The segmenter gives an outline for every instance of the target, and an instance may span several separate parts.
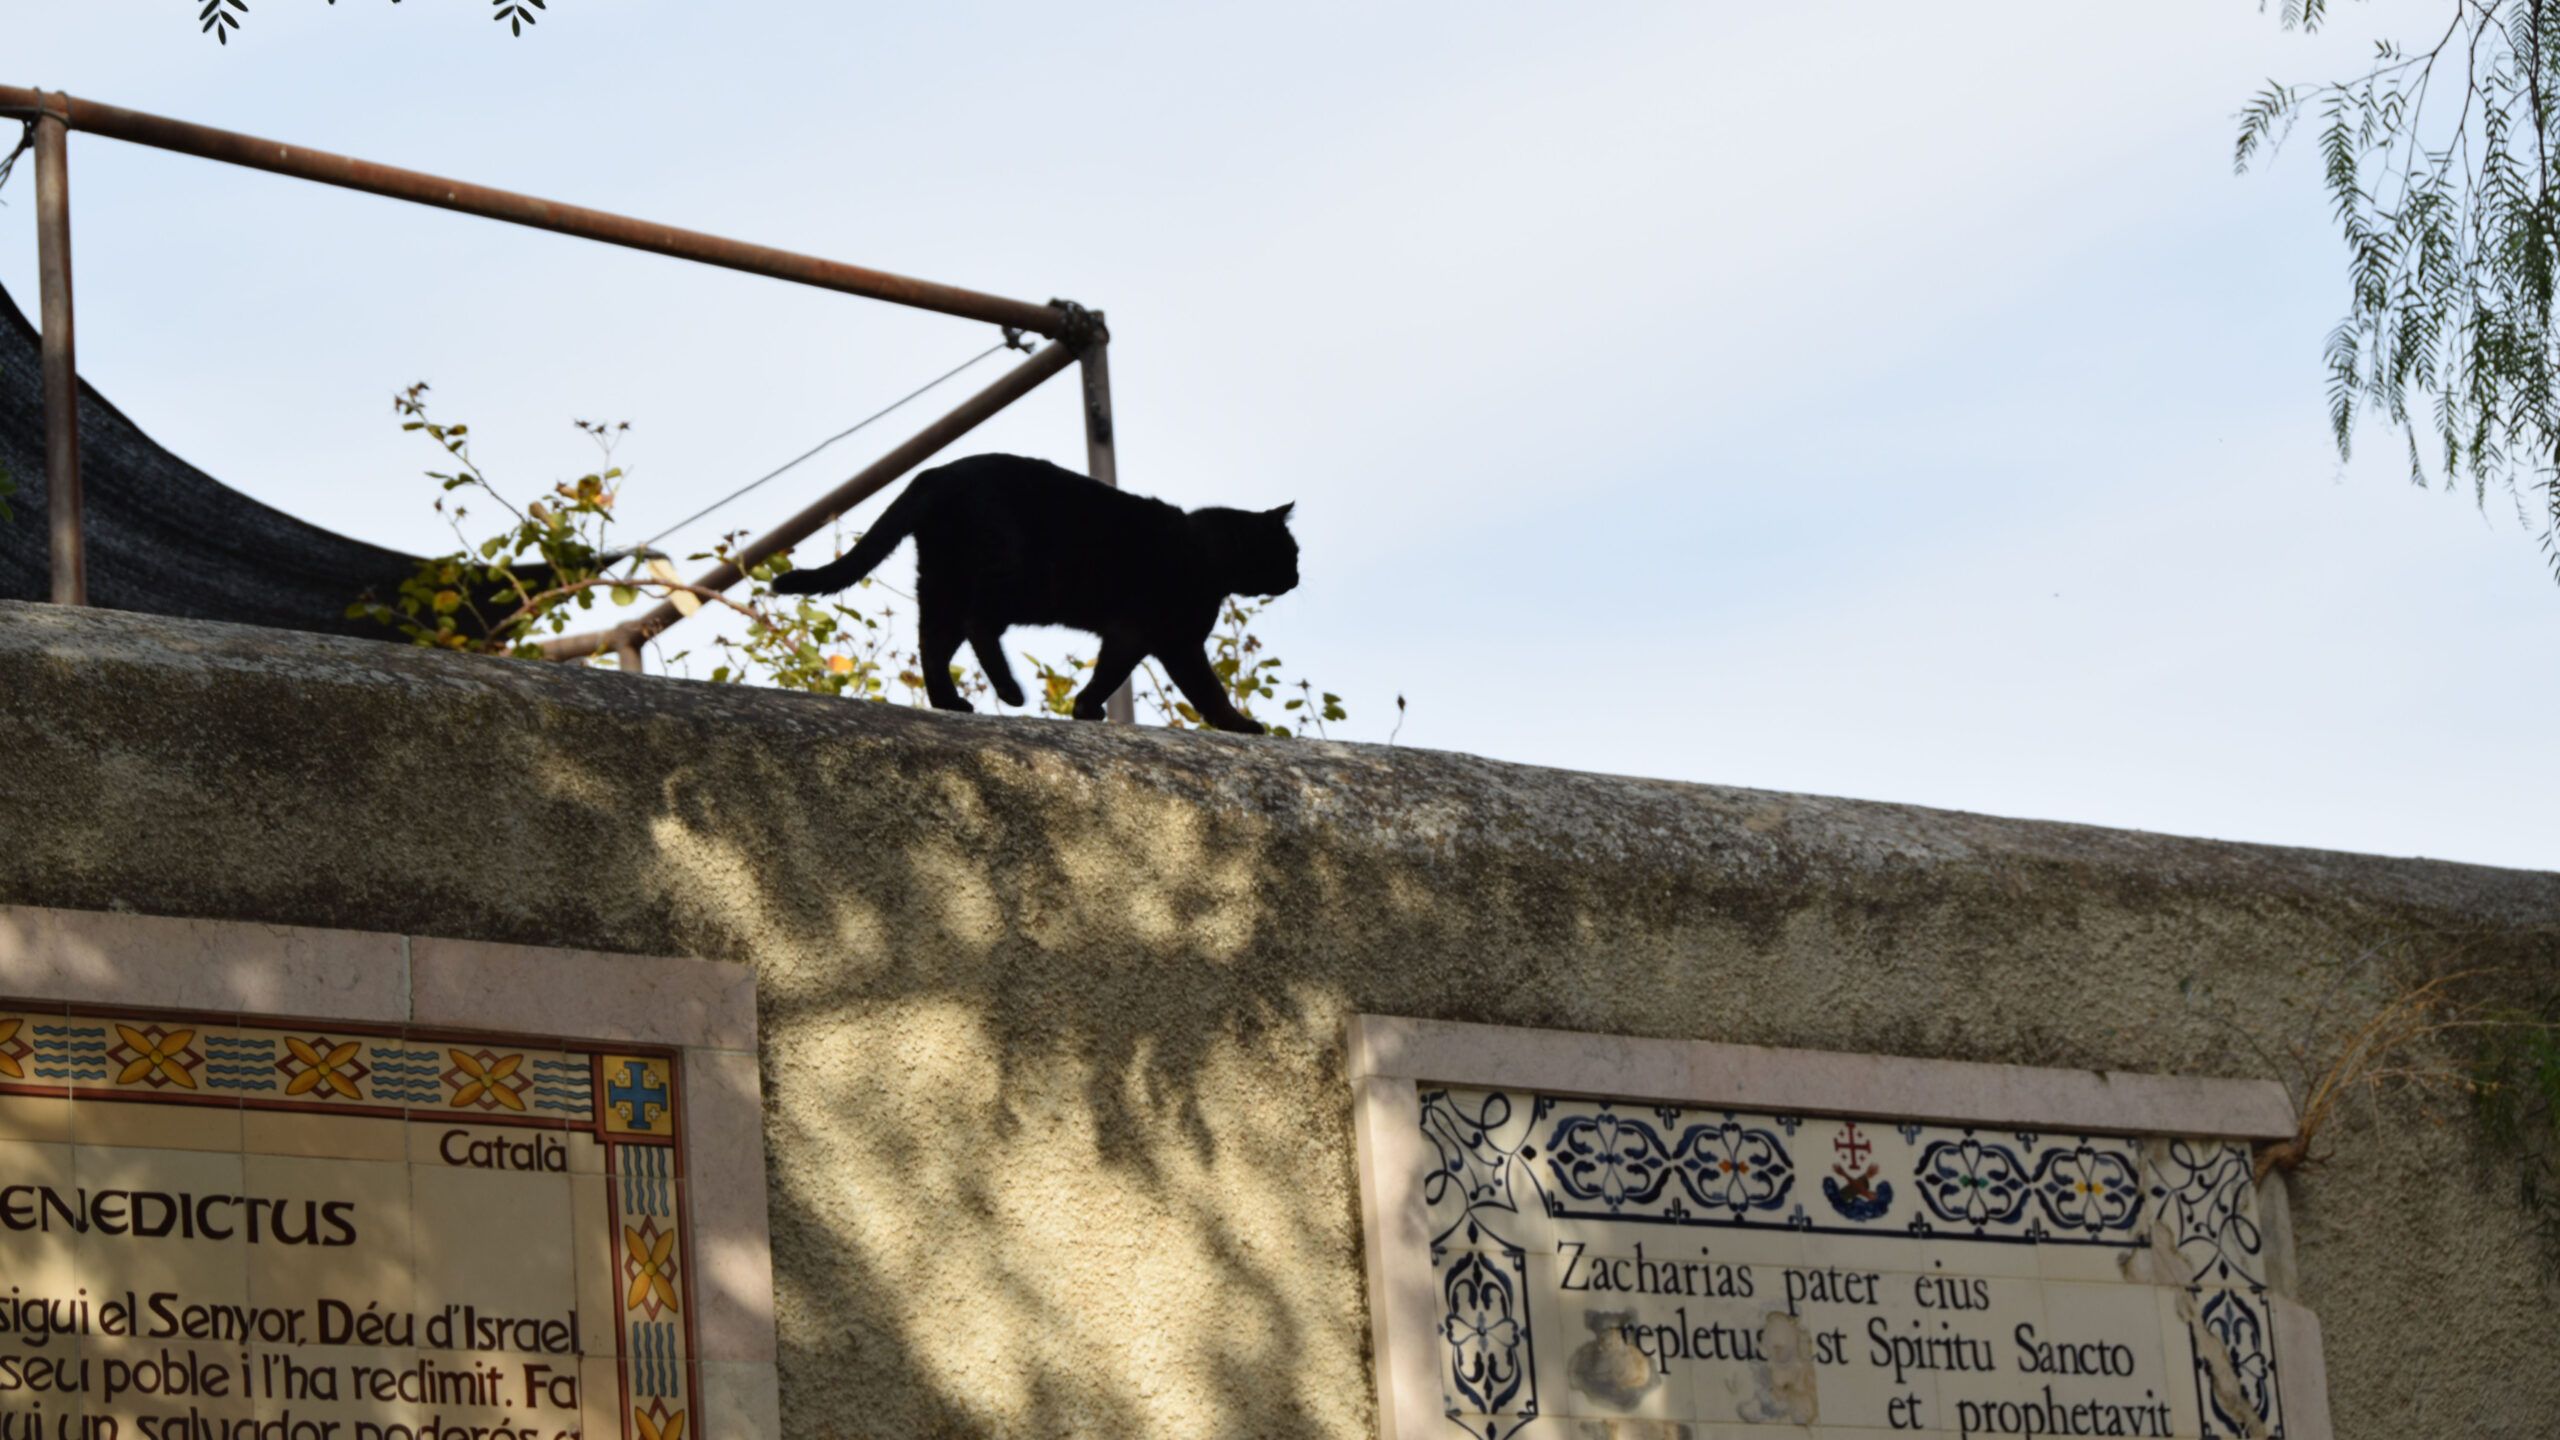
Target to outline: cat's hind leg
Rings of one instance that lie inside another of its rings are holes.
[[[973,618],[966,624],[966,635],[980,666],[996,693],[1008,705],[1020,708],[1025,702],[1025,695],[1001,647],[1003,627],[988,621]]]
[[[969,712],[974,708],[958,691],[951,674],[952,662],[963,639],[962,624],[947,609],[937,608],[920,596],[919,639],[919,659],[928,698],[934,708],[948,711]]]

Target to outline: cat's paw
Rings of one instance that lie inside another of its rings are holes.
[[[1025,704],[1025,694],[1015,677],[1001,672],[989,679],[1000,699],[1009,706],[1020,707]]]

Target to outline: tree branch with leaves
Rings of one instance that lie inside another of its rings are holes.
[[[245,0],[200,0],[197,16],[201,31],[226,46],[232,32],[240,28],[249,7]],[[535,11],[547,10],[547,0],[491,0],[493,21],[507,25],[513,35],[521,36],[527,28],[539,22]],[[333,7],[337,0],[327,0]]]
[[[2335,223],[2347,250],[2348,307],[2325,344],[2330,424],[2341,458],[2350,456],[2359,420],[2378,414],[2403,437],[2412,483],[2468,487],[2484,508],[2495,493],[2511,500],[2560,579],[2560,409],[2555,409],[2554,296],[2560,277],[2560,211],[2554,199],[2554,125],[2560,118],[2560,0],[2452,0],[2445,25],[2414,46],[2383,40],[2361,74],[2316,84],[2271,82],[2241,110],[2233,164],[2243,173],[2305,124],[2312,125]],[[2332,19],[2330,0],[2283,0],[2279,19],[2288,29],[2317,30]]]

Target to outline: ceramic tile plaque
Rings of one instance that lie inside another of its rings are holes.
[[[1371,1204],[1373,1303],[1381,1301],[1381,1389],[1391,1440],[1703,1440],[1744,1436],[2303,1437],[2327,1434],[2324,1405],[2284,1370],[2309,1316],[2272,1291],[2274,1253],[2242,1130],[2263,1127],[2264,1096],[2242,1092],[2237,1111],[2214,1112],[2212,1090],[2167,1080],[2150,1109],[2188,1126],[2149,1134],[2097,1129],[2063,1086],[2016,1120],[1991,1119],[2016,1071],[1759,1051],[1762,1091],[1784,1092],[1791,1073],[1832,1102],[1826,1113],[1742,1099],[1735,1084],[1697,1083],[1701,1069],[1734,1072],[1731,1049],[1484,1030],[1465,1044],[1394,1044],[1413,1022],[1369,1022],[1386,1038],[1354,1036]],[[1865,1063],[1881,1083],[1852,1110],[1837,1105]],[[1525,1040],[1534,1063],[1505,1066],[1482,1058]],[[2104,1077],[2119,1103],[2148,1077]],[[1610,1047],[1628,1049],[1611,1093]],[[1456,1069],[1456,1079],[1381,1071]]]
[[[0,1011],[0,1340],[0,1433],[19,1435],[44,1417],[75,1417],[83,1434],[195,1440],[405,1440],[454,1433],[497,1440],[553,1440],[581,1433],[667,1435],[692,1405],[679,1090],[670,1054],[576,1051],[533,1040],[252,1024],[205,1015]]]
[[[753,1046],[753,977],[731,966],[330,932],[0,909],[0,982],[55,999],[0,999],[0,1440],[696,1440],[775,1433],[769,1262],[755,1068]],[[139,1008],[100,992],[203,996],[202,1009]],[[222,1002],[261,997],[342,1018],[291,1018]],[[518,1035],[477,1021],[565,1022]]]

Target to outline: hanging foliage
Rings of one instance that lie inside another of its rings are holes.
[[[202,32],[213,37],[226,46],[232,32],[240,27],[249,7],[245,0],[202,0],[197,16]],[[492,0],[492,20],[507,25],[513,35],[521,36],[526,28],[538,22],[535,12],[547,9],[547,0]],[[338,0],[327,0],[333,7]]]
[[[2443,27],[2412,46],[2385,39],[2361,74],[2327,83],[2269,83],[2240,113],[2234,160],[2242,172],[2306,122],[2316,128],[2320,162],[2347,260],[2348,308],[2325,342],[2329,419],[2340,456],[2349,455],[2358,419],[2377,414],[2404,437],[2412,482],[2466,487],[2484,507],[2494,494],[2512,500],[2560,578],[2560,412],[2552,393],[2560,368],[2553,323],[2555,280],[2560,278],[2560,208],[2554,192],[2555,125],[2560,125],[2560,0],[2451,0]],[[2279,18],[2289,29],[2316,30],[2332,18],[2329,0],[2283,0]]]

